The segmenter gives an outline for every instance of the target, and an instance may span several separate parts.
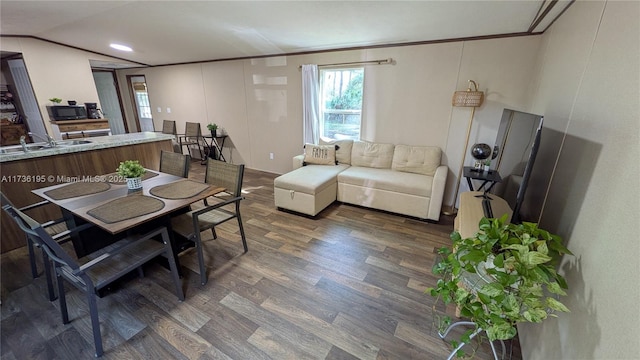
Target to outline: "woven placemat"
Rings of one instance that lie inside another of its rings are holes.
[[[116,173],[111,173],[109,174],[104,175],[100,176],[103,177],[108,182],[112,184],[123,185],[121,184],[126,184],[126,178],[125,178],[121,176]],[[147,170],[142,176],[140,180],[144,181],[159,175],[158,173]]]
[[[149,191],[151,195],[167,199],[183,199],[195,196],[210,187],[209,185],[191,180],[184,180],[182,181],[178,181],[168,184],[156,186]]]
[[[44,192],[44,194],[51,198],[55,200],[61,200],[76,197],[92,194],[99,193],[108,190],[111,186],[110,184],[102,182],[76,182],[54,189]]]
[[[165,205],[163,201],[146,195],[130,195],[116,199],[88,211],[87,214],[105,223],[109,224],[152,213],[163,209]]]

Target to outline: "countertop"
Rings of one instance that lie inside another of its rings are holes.
[[[15,152],[3,154],[0,153],[0,163],[12,161],[51,156],[69,153],[81,152],[116,147],[136,144],[170,140],[174,139],[174,135],[161,133],[147,132],[134,133],[115,135],[83,138],[77,140],[88,140],[92,143],[69,146],[63,146],[27,152]],[[14,148],[14,145],[9,148]]]

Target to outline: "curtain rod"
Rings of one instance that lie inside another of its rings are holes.
[[[391,58],[386,58],[388,59],[372,60],[367,61],[349,62],[342,63],[324,64],[318,65],[318,67],[330,67],[339,66],[360,65],[373,64],[377,65],[386,64],[393,64],[393,59]],[[303,68],[299,65],[299,69]]]

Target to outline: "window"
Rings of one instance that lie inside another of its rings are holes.
[[[138,105],[139,117],[142,118],[152,118],[151,109],[147,91],[141,92],[136,91],[135,95],[136,95]]]
[[[333,139],[352,139],[356,140],[360,139],[363,90],[364,68],[352,68],[350,69],[324,69],[320,70],[320,136]]]

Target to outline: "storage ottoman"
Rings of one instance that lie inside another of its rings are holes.
[[[274,179],[274,192],[275,204],[277,208],[290,210],[309,215],[314,216],[336,200],[337,188],[337,175],[350,166],[341,164],[339,165],[307,165],[290,172],[282,175]]]

